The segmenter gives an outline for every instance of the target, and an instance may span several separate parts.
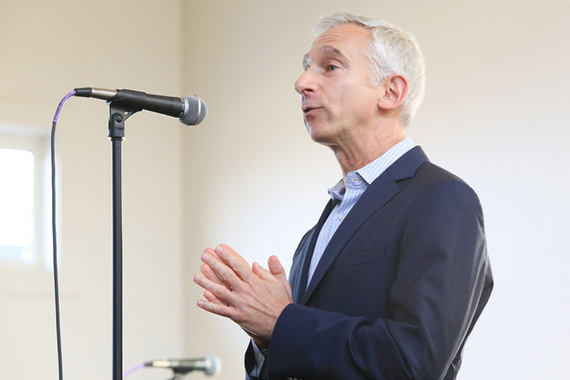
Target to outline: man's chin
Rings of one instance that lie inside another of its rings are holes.
[[[317,131],[309,129],[309,135],[314,142],[325,145],[330,145],[331,143],[331,139],[329,135],[325,133],[322,133],[322,131]]]
[[[311,120],[304,119],[307,130],[309,135],[313,141],[318,143],[325,144],[330,143],[331,137],[331,132],[332,130],[330,125],[315,118]]]

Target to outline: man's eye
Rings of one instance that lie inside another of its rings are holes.
[[[334,65],[328,65],[327,67],[327,71],[333,71],[339,68],[338,66]]]

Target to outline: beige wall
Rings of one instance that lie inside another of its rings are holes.
[[[248,340],[235,324],[199,311],[194,305],[201,292],[191,281],[203,248],[224,242],[233,246],[251,261],[265,263],[270,253],[279,255],[287,268],[300,236],[315,222],[327,198],[326,190],[341,174],[330,152],[307,139],[293,83],[301,71],[301,59],[312,39],[308,29],[320,15],[341,9],[386,19],[414,32],[424,49],[429,68],[426,100],[409,132],[416,143],[423,146],[433,161],[459,174],[479,192],[485,210],[490,250],[497,281],[495,294],[467,346],[461,379],[566,379],[570,374],[565,349],[570,338],[567,268],[570,172],[567,142],[570,137],[567,17],[570,7],[567,1],[367,1],[265,1],[175,0],[161,1],[75,1],[0,0],[0,123],[48,130],[58,101],[74,87],[127,88],[168,95],[194,93],[206,99],[210,113],[203,124],[195,128],[182,127],[175,119],[140,112],[127,121],[127,138],[123,145],[124,182],[125,314],[125,368],[156,357],[197,357],[211,351],[223,359],[222,380],[243,379],[242,354]],[[102,101],[72,98],[64,107],[58,129],[58,153],[62,183],[62,292],[65,372],[67,378],[110,378],[111,369],[111,276],[110,143],[106,140],[108,108]],[[49,274],[0,269],[0,378],[56,378],[56,366],[52,286]],[[132,379],[167,378],[167,371],[140,370]]]
[[[31,127],[48,132],[59,101],[75,87],[127,88],[161,94],[182,93],[181,6],[179,1],[16,1],[0,0],[0,123]],[[123,152],[124,292],[124,369],[146,360],[161,357],[181,356],[183,347],[183,239],[182,180],[183,150],[180,142],[183,127],[177,120],[148,113],[139,113],[128,120]],[[108,106],[101,100],[73,98],[65,104],[59,120],[57,145],[61,179],[61,289],[65,378],[86,379],[111,378],[111,145],[107,138]],[[0,278],[0,378],[57,378],[55,330],[52,281],[49,273],[29,273],[2,268]],[[169,372],[140,371],[137,378],[155,379],[157,375],[165,378]]]

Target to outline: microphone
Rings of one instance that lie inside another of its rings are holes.
[[[205,118],[207,114],[207,106],[203,99],[195,95],[189,95],[183,98],[172,97],[149,94],[142,92],[123,89],[119,90],[112,90],[96,88],[77,88],[75,91],[75,96],[84,97],[90,97],[105,100],[122,106],[133,112],[137,112],[142,110],[146,110],[174,117],[178,117],[182,123],[189,126],[193,126],[202,122]]]
[[[170,359],[150,361],[145,363],[145,367],[172,369],[174,373],[185,374],[194,370],[203,371],[206,375],[211,376],[217,374],[221,368],[221,363],[219,358],[211,353],[202,358],[188,359]]]

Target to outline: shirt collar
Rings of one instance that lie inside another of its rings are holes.
[[[352,172],[347,173],[347,182],[358,177],[364,180],[364,186],[368,187],[372,182],[382,174],[385,170],[414,146],[412,139],[410,137],[406,137],[405,139],[396,144],[378,158],[363,167]],[[344,181],[342,179],[332,187],[328,189],[329,195],[334,199],[341,201],[346,190]],[[351,185],[346,186],[351,187]]]

